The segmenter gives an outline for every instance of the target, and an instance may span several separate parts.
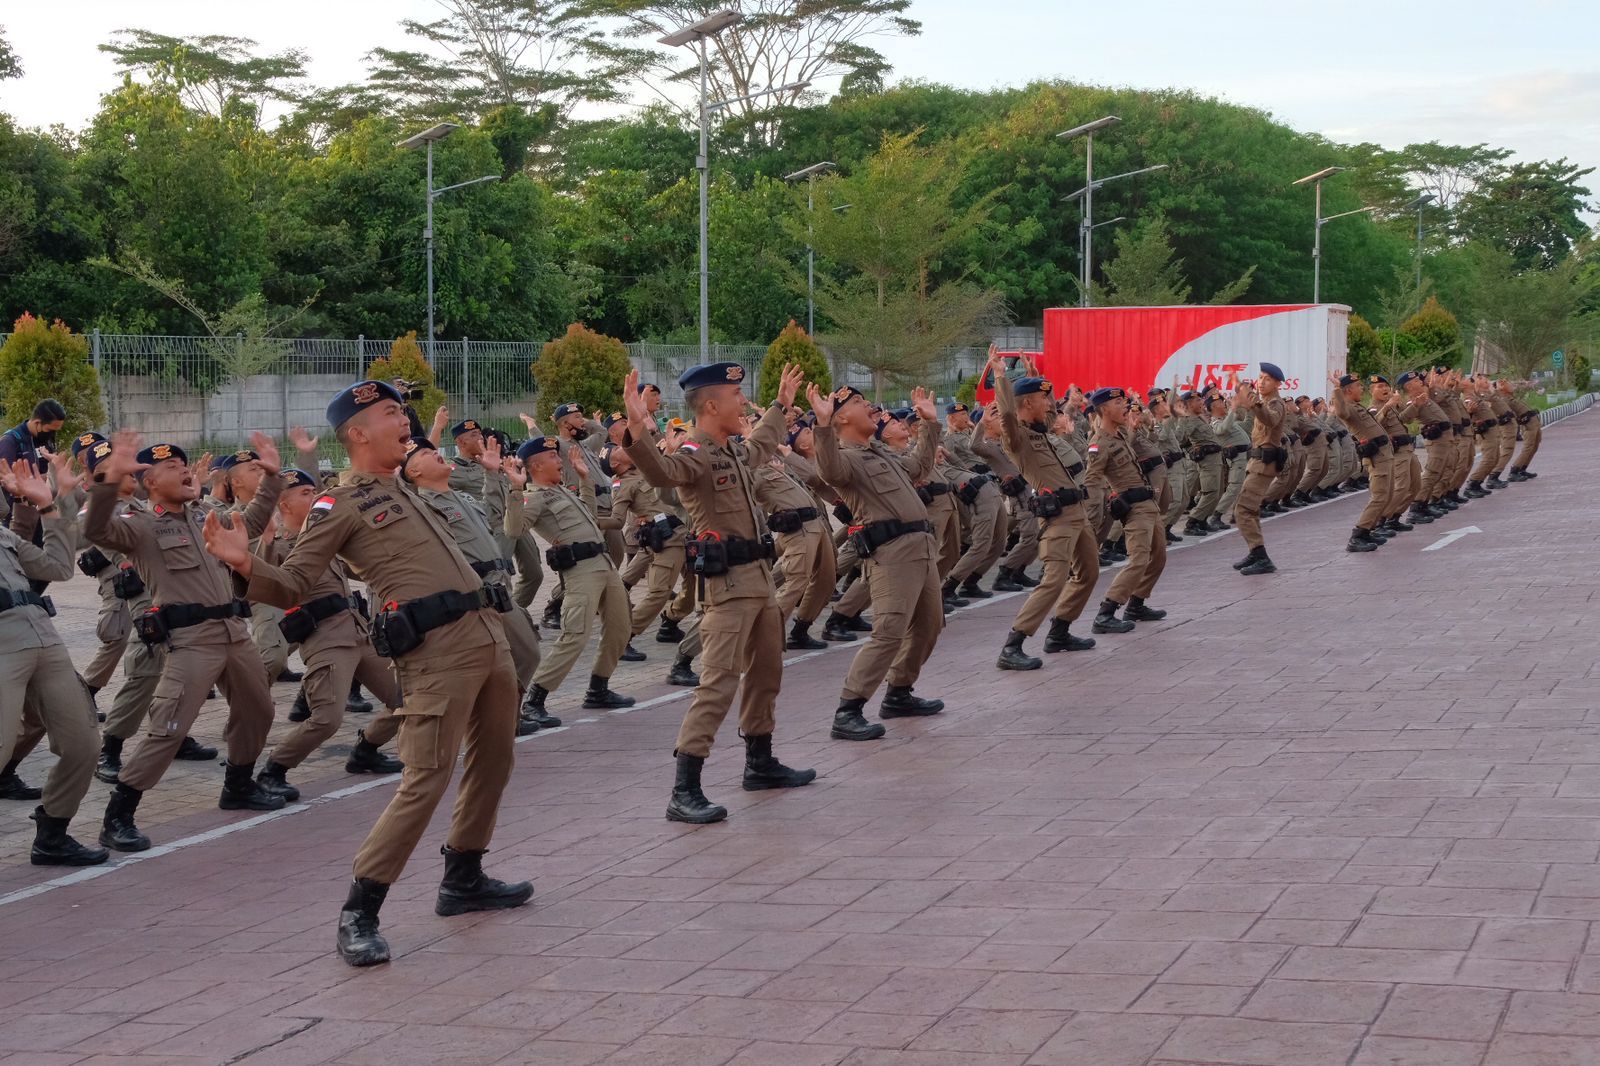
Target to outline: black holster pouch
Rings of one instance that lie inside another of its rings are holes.
[[[112,587],[114,595],[118,598],[124,600],[129,600],[139,597],[145,590],[145,585],[137,570],[129,567],[121,570],[112,580]]]
[[[79,570],[87,577],[94,578],[104,571],[111,564],[111,560],[97,547],[91,547],[77,557],[76,564]]]

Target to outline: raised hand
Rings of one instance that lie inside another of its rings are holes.
[[[99,465],[106,481],[115,484],[124,476],[137,473],[150,465],[137,462],[137,455],[143,448],[143,438],[139,432],[131,430],[119,430],[114,432],[111,439],[112,447],[111,454]]]
[[[521,461],[514,457],[505,457],[502,468],[508,480],[512,491],[517,492],[522,490],[527,482],[527,476]]]
[[[786,364],[782,370],[776,400],[781,405],[786,408],[793,406],[794,401],[799,389],[804,382],[804,370],[797,364]]]
[[[933,401],[933,394],[929,389],[919,386],[912,390],[912,406],[919,419],[934,422],[939,418]]]
[[[637,368],[632,368],[625,377],[623,391],[624,410],[630,426],[629,433],[633,435],[633,426],[650,423],[650,417],[643,395],[638,391],[639,372]]]
[[[290,427],[288,438],[298,452],[304,452],[313,450],[318,446],[319,438],[310,436],[306,429],[300,426]]]
[[[494,473],[500,472],[505,467],[498,437],[491,436],[486,440],[484,451],[479,457],[477,461],[485,470]]]
[[[252,433],[250,438],[253,449],[259,457],[259,462],[266,474],[273,475],[280,473],[282,467],[280,455],[275,441],[265,433],[258,431]]]
[[[207,551],[224,564],[237,571],[248,567],[250,556],[248,534],[242,522],[225,525],[217,511],[209,511],[206,517],[203,529],[203,537]]]
[[[47,453],[50,464],[54,471],[56,491],[57,495],[64,497],[70,494],[81,482],[81,477],[73,470],[70,453],[60,452]]]
[[[49,482],[37,469],[30,460],[23,459],[12,462],[8,470],[6,491],[18,498],[24,499],[37,508],[42,509],[50,506],[54,498]]]
[[[580,448],[572,447],[568,451],[569,462],[575,474],[582,480],[592,480],[591,472]]]
[[[835,406],[831,396],[823,394],[815,384],[807,384],[807,396],[810,407],[817,420],[816,424],[819,428],[830,426]]]
[[[535,419],[530,414],[523,412],[519,412],[519,418],[531,436],[543,436]]]
[[[212,453],[206,451],[191,468],[196,480],[203,483],[210,477],[213,458]]]

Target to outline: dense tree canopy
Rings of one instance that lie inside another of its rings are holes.
[[[396,143],[439,119],[463,124],[433,152],[436,188],[495,174],[497,180],[440,194],[434,206],[437,337],[547,341],[577,320],[620,340],[691,342],[697,335],[697,134],[681,89],[652,95],[691,65],[688,52],[657,49],[651,36],[721,6],[604,0],[446,0],[434,22],[407,24],[415,53],[373,53],[371,78],[359,86],[311,87],[300,51],[264,54],[249,40],[224,36],[178,38],[130,28],[105,45],[125,74],[83,131],[24,131],[0,114],[0,316],[58,318],[74,329],[194,333],[193,314],[122,267],[137,260],[211,315],[249,305],[307,335],[393,337],[424,327],[424,155]],[[743,5],[750,20],[713,54],[714,95],[804,76],[818,85],[717,113],[710,144],[710,331],[714,342],[765,344],[806,311],[805,247],[817,248],[818,338],[833,352],[893,375],[914,372],[923,349],[961,340],[1002,310],[1016,323],[1037,324],[1044,308],[1077,302],[1079,202],[1065,199],[1085,183],[1083,144],[1054,134],[1107,113],[1123,121],[1095,137],[1095,220],[1126,219],[1097,235],[1094,285],[1114,301],[1234,298],[1299,303],[1311,298],[1313,194],[1293,180],[1330,165],[1348,169],[1324,183],[1324,213],[1376,208],[1328,223],[1323,233],[1322,298],[1351,305],[1381,327],[1394,329],[1394,278],[1417,268],[1415,197],[1427,191],[1421,264],[1440,305],[1460,322],[1460,350],[1523,297],[1566,319],[1551,328],[1558,341],[1600,310],[1588,170],[1566,161],[1515,160],[1494,145],[1344,145],[1290,128],[1262,111],[1179,90],[1110,89],[1056,81],[983,92],[915,82],[884,89],[888,68],[868,43],[883,33],[916,34],[913,5],[901,0],[841,0],[807,5],[764,0]],[[816,211],[784,176],[825,160],[838,168],[815,182]],[[594,100],[635,102],[616,119],[576,119],[573,107]],[[1518,362],[1535,361],[1549,337],[1522,324]],[[0,78],[24,63],[0,41]],[[891,173],[910,173],[911,189],[895,191]]]

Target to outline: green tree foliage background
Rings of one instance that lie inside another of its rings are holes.
[[[104,424],[105,414],[98,379],[91,364],[87,341],[60,322],[49,323],[26,313],[14,323],[11,335],[0,348],[0,402],[6,426],[28,419],[35,404],[48,397],[59,400],[68,414],[59,439],[69,440],[81,431]]]

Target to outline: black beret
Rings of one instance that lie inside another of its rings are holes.
[[[283,487],[285,491],[302,486],[315,488],[319,486],[319,481],[310,473],[300,468],[290,468],[282,471]]]
[[[404,399],[394,386],[385,381],[363,381],[349,386],[335,396],[326,408],[326,418],[330,426],[336,429],[362,410],[387,399],[404,404]]]
[[[732,362],[718,362],[692,367],[679,377],[678,384],[685,391],[721,384],[742,384],[746,374],[745,368],[740,364]]]
[[[85,449],[105,440],[101,434],[91,431],[77,435],[71,446],[72,455],[76,457]]]
[[[517,451],[517,457],[525,461],[534,456],[548,452],[556,453],[559,449],[558,438],[547,436],[532,438],[521,445]]]
[[[159,443],[150,446],[139,452],[136,458],[138,463],[149,465],[175,458],[187,464],[188,460],[186,453],[178,445]]]
[[[470,432],[477,431],[482,432],[482,427],[476,419],[469,418],[459,422],[452,427],[450,432],[452,437],[457,437]]]
[[[86,469],[92,472],[98,464],[111,454],[112,447],[109,441],[101,439],[90,446],[82,457]]]

